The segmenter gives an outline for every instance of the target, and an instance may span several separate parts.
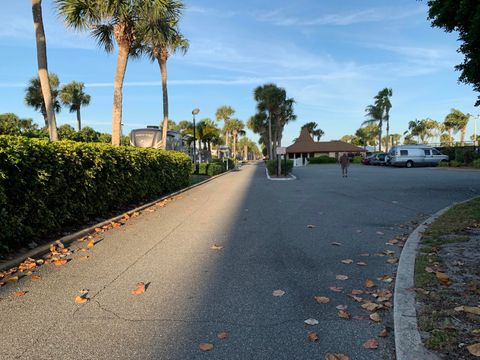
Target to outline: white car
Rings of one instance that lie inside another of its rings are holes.
[[[404,145],[393,147],[388,154],[388,158],[387,163],[394,166],[405,166],[409,168],[416,166],[437,166],[440,162],[449,160],[448,156],[443,154],[436,149],[427,145]]]

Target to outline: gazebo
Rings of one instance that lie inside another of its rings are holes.
[[[289,159],[293,159],[295,162],[295,166],[300,166],[305,165],[309,158],[320,156],[327,156],[338,159],[343,153],[347,153],[349,155],[366,155],[367,150],[342,141],[315,142],[306,128],[303,128],[298,139],[291,145],[287,147],[286,152]]]

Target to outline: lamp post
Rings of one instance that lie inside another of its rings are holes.
[[[194,144],[193,155],[193,162],[195,165],[196,161],[196,130],[195,117],[200,111],[200,109],[196,108],[192,110],[193,120],[193,140]]]

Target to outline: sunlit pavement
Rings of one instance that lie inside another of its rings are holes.
[[[327,165],[295,169],[297,181],[277,182],[266,180],[264,166],[249,165],[186,193],[166,206],[132,219],[126,225],[102,234],[103,239],[87,252],[76,252],[66,266],[44,265],[35,272],[42,279],[33,282],[29,276],[0,288],[0,359],[323,359],[326,353],[343,353],[354,359],[392,359],[394,351],[393,333],[384,339],[377,335],[386,327],[392,327],[391,310],[379,310],[380,323],[370,320],[368,311],[348,295],[354,289],[369,291],[392,289],[393,285],[377,279],[385,275],[395,277],[396,266],[386,262],[393,256],[379,256],[380,252],[393,251],[398,255],[400,247],[385,244],[390,240],[409,231],[415,222],[456,201],[464,200],[480,193],[480,172],[456,172],[437,169],[401,169],[352,165],[348,178],[342,178],[339,166]],[[74,299],[81,289],[87,289],[89,301],[82,305],[75,304]],[[135,295],[130,293],[141,280],[148,284],[145,294]],[[346,320],[338,316],[337,305],[346,305],[351,318]],[[378,349],[364,349],[363,344],[374,337],[378,342]],[[207,352],[198,349],[201,343],[213,343],[213,349]],[[317,332],[319,340],[313,343],[307,338],[308,332]],[[329,304],[318,304],[314,296],[329,297]],[[365,279],[373,280],[377,288],[365,289]],[[320,323],[311,327],[303,322],[311,317]],[[221,340],[216,337],[221,332],[228,332],[228,338]],[[285,291],[283,296],[272,296],[275,290]],[[332,292],[329,287],[342,287],[342,292]],[[361,294],[361,298],[376,301],[368,294]],[[336,280],[337,275],[346,275],[348,280]],[[25,296],[17,297],[15,291],[26,291]],[[346,259],[353,259],[353,264],[341,263]],[[85,243],[77,243],[73,249],[82,247]],[[88,260],[80,260],[87,253]]]

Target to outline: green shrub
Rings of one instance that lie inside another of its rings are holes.
[[[66,226],[81,224],[95,217],[139,201],[152,199],[160,195],[177,190],[188,185],[191,168],[191,161],[187,155],[179,152],[113,146],[99,143],[77,143],[69,141],[51,142],[44,139],[31,139],[23,137],[0,136],[0,186],[0,245],[13,248],[22,246],[34,239],[48,235]]]
[[[455,161],[463,164],[465,161],[465,153],[463,149],[462,149],[459,148],[455,150],[455,157],[454,159]]]
[[[273,160],[269,160],[265,161],[268,171],[269,175],[276,175],[277,163],[277,161]],[[291,173],[291,172],[293,168],[293,160],[287,160],[287,173]],[[281,171],[283,175],[285,172],[285,162],[283,159],[281,162]]]
[[[476,168],[480,168],[480,159],[477,159],[473,161],[473,167]]]
[[[207,175],[210,176],[214,176],[222,173],[224,170],[222,165],[213,163],[210,163],[207,168]]]
[[[337,161],[336,159],[328,156],[321,156],[317,157],[314,157],[309,159],[309,163],[312,164],[329,164],[336,163]]]
[[[360,156],[355,156],[353,157],[351,162],[357,164],[358,164],[362,163],[362,159],[364,159]]]
[[[460,162],[455,160],[451,160],[450,163],[450,167],[460,167],[464,164]]]
[[[448,167],[450,166],[448,161],[440,161],[438,164],[439,167]]]

